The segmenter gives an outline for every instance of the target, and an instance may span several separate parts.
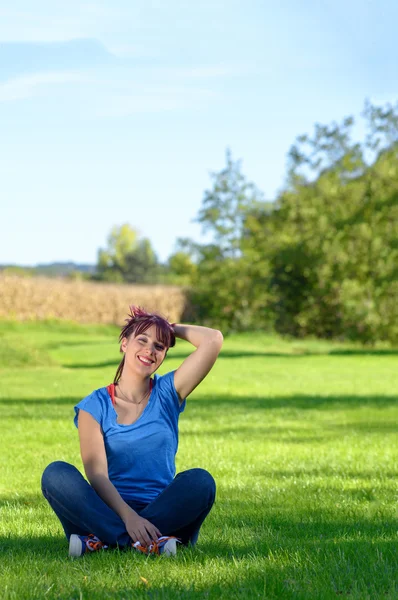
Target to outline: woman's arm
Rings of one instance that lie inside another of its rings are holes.
[[[223,337],[221,332],[210,328],[192,325],[176,324],[173,326],[176,337],[187,341],[196,347],[195,351],[187,357],[177,370],[175,374],[174,382],[177,392],[182,400],[186,398],[208,374],[215,362],[221,349],[223,341]]]
[[[108,467],[103,436],[99,423],[86,411],[80,409],[78,417],[78,427],[82,460],[87,477],[91,485],[108,506],[117,513],[126,525],[126,529],[134,542],[138,541],[149,546],[151,540],[156,540],[161,534],[159,530],[147,520],[140,517],[122,498],[108,477]]]

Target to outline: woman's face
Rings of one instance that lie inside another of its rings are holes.
[[[156,337],[156,326],[153,325],[144,332],[136,336],[133,334],[128,338],[123,338],[121,348],[125,355],[125,364],[130,370],[143,376],[150,376],[160,367],[165,357],[168,348]]]

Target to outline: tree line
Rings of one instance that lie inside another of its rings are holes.
[[[375,106],[367,102],[362,115],[363,140],[357,141],[354,136],[356,124],[351,116],[329,125],[315,125],[313,134],[299,136],[289,151],[285,185],[274,201],[266,201],[261,191],[243,175],[241,163],[227,150],[225,168],[211,175],[211,187],[205,191],[197,220],[208,234],[209,243],[200,244],[188,239],[179,239],[175,251],[164,264],[159,261],[149,239],[143,237],[130,225],[115,226],[110,233],[105,247],[99,250],[95,274],[85,273],[83,277],[102,281],[153,284],[177,284],[186,289],[191,318],[201,323],[221,327],[223,331],[274,330],[280,333],[300,337],[311,335],[327,338],[347,339],[370,343],[380,340],[398,343],[398,105]]]
[[[398,105],[376,106],[367,103],[362,115],[365,134],[362,142],[354,139],[355,120],[348,116],[342,122],[315,126],[312,135],[299,136],[288,153],[288,166],[285,186],[274,201],[266,201],[261,191],[243,175],[241,162],[234,160],[230,151],[226,152],[226,165],[220,172],[211,174],[212,186],[205,192],[197,220],[210,235],[211,243],[199,244],[189,239],[179,239],[176,251],[163,266],[159,263],[148,239],[141,239],[127,224],[111,231],[107,249],[99,251],[97,274],[99,279],[149,283],[173,283],[186,286],[193,318],[204,324],[215,324],[225,331],[273,329],[283,334],[356,340],[369,343],[379,340],[398,342]]]

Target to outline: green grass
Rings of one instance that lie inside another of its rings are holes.
[[[2,465],[0,479],[0,597],[6,599],[205,598],[239,598],[326,599],[340,597],[375,600],[398,598],[397,524],[398,416],[396,393],[398,386],[397,351],[386,348],[366,350],[356,347],[317,341],[291,342],[265,335],[242,335],[227,339],[221,357],[205,382],[193,393],[180,420],[180,444],[177,463],[178,470],[199,466],[209,469],[218,484],[217,502],[205,523],[196,550],[181,550],[176,559],[150,558],[128,552],[105,552],[74,561],[67,558],[67,545],[60,526],[40,493],[40,476],[47,463],[60,458],[81,467],[77,433],[72,423],[74,404],[93,389],[110,382],[120,359],[116,329],[52,323],[20,325],[0,324],[0,388]],[[183,342],[170,351],[163,372],[175,368],[188,351]]]

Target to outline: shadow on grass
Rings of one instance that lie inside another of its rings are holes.
[[[229,488],[223,491],[223,500],[218,500],[203,527],[207,537],[204,541],[201,533],[198,544],[194,549],[180,547],[180,551],[195,555],[199,550],[199,556],[204,553],[210,556],[232,556],[241,557],[258,554],[264,557],[264,551],[295,547],[300,547],[304,544],[310,547],[318,542],[330,544],[347,543],[380,543],[393,552],[396,542],[398,518],[381,514],[377,514],[364,518],[355,502],[358,498],[368,504],[375,501],[368,488],[352,490],[353,509],[348,512],[348,505],[342,511],[335,507],[333,514],[329,506],[324,509],[315,507],[311,499],[312,493],[307,493],[305,498],[300,498],[294,507],[279,505],[263,505],[257,500],[253,501],[249,493],[245,500],[241,500],[241,489]],[[18,496],[1,497],[0,505],[9,509],[30,506],[45,510],[54,526],[57,536],[27,535],[26,540],[38,550],[46,551],[45,547],[49,541],[63,550],[67,542],[57,518],[47,504],[41,493],[31,493]],[[15,545],[22,553],[26,551],[20,541],[22,536],[7,535],[0,538],[0,554]],[[27,516],[31,525],[35,523],[34,513],[28,511]],[[336,502],[341,500],[340,494],[336,492]],[[394,553],[394,557],[398,565],[398,556]],[[319,501],[318,496],[314,496],[314,500]]]
[[[21,494],[20,493],[10,496],[0,495],[0,507],[11,509],[16,508],[27,508],[31,507],[46,506],[46,501],[41,493],[25,493]]]
[[[223,359],[264,358],[279,358],[298,359],[302,358],[328,356],[332,358],[343,356],[398,356],[398,349],[338,349],[315,352],[307,350],[304,348],[293,348],[290,352],[276,351],[245,351],[223,350],[220,354],[218,360]],[[65,363],[60,363],[64,368],[75,369],[97,369],[113,366],[117,367],[120,361],[119,359],[114,359],[110,360],[93,363],[82,362],[69,364]],[[167,358],[184,360],[189,354],[188,352],[181,352],[170,350]]]
[[[289,352],[279,351],[246,351],[222,350],[218,358],[238,358],[253,357],[290,358],[292,359],[322,356],[336,357],[341,356],[364,356],[368,355],[373,356],[398,356],[398,349],[337,349],[313,351],[302,348],[293,348]],[[183,358],[188,355],[169,354],[175,358]]]
[[[52,418],[51,411],[51,407],[64,406],[72,406],[72,407],[82,400],[82,397],[65,397],[43,398],[6,398],[2,397],[0,400],[0,406],[16,408],[16,407],[29,409],[30,408],[39,408],[47,405],[50,410],[49,413],[39,412],[32,416],[32,418],[41,419],[45,419]],[[28,415],[21,413],[21,418],[26,418]],[[2,416],[6,416],[7,411],[6,408]],[[57,414],[53,417],[59,419],[59,414]]]
[[[165,584],[151,578],[151,563],[147,557],[134,553],[111,551],[85,556],[76,562],[67,559],[67,542],[62,535],[15,536],[9,535],[0,537],[0,555],[3,564],[15,564],[28,558],[31,564],[42,565],[47,570],[51,564],[58,570],[59,577],[52,575],[53,594],[49,594],[49,598],[88,598],[95,591],[95,598],[231,598],[245,598],[328,599],[337,595],[358,598],[393,598],[397,565],[395,534],[397,525],[396,520],[386,519],[374,521],[353,517],[342,518],[337,511],[335,520],[321,510],[298,507],[296,511],[284,516],[282,507],[262,507],[251,502],[250,497],[245,500],[232,499],[224,506],[220,503],[223,513],[205,523],[206,534],[195,549],[180,549],[175,563],[180,571],[180,576],[167,576]],[[146,588],[136,569],[147,568],[144,574],[150,581],[150,587]],[[114,578],[127,567],[131,574],[128,585],[124,578]],[[87,585],[76,579],[76,569],[86,575]],[[188,580],[185,568],[196,567]],[[155,562],[165,560],[154,557]],[[109,584],[109,575],[114,581]]]
[[[241,491],[235,490],[231,499],[225,500],[222,515],[217,518],[217,525],[233,533],[231,541],[233,545],[225,545],[225,551],[243,557],[249,552],[261,552],[266,549],[263,544],[271,550],[308,547],[309,550],[319,544],[335,545],[346,544],[351,546],[365,544],[371,546],[380,543],[398,565],[398,558],[395,551],[398,518],[381,514],[363,518],[356,502],[359,496],[369,507],[374,499],[369,494],[369,490],[358,488],[352,499],[352,510],[347,505],[343,511],[334,505],[332,513],[330,506],[323,508],[315,508],[319,498],[310,492],[303,498],[298,499],[294,506],[261,506],[259,502],[240,501]],[[247,544],[243,534],[246,529],[262,548]],[[336,491],[336,503],[342,499]]]
[[[33,553],[37,555],[53,557],[55,553],[59,553],[58,558],[62,555],[67,556],[68,548],[66,538],[61,535],[31,536],[33,535],[15,537],[11,536],[0,536],[0,556],[4,556],[5,559],[11,552],[15,560],[16,556],[22,556]]]
[[[398,356],[398,349],[340,349],[336,349],[325,353],[331,356],[351,356],[349,355],[358,356],[364,356],[368,355],[373,356]]]
[[[331,487],[325,492],[329,502],[323,508],[318,506],[319,496],[310,488],[293,504],[275,499],[271,505],[255,497],[249,488],[244,495],[239,487],[220,488],[220,497],[205,524],[196,549],[181,549],[176,558],[180,575],[167,576],[165,584],[151,579],[151,560],[144,556],[119,552],[95,553],[73,562],[68,559],[68,545],[50,508],[41,510],[46,503],[40,492],[2,497],[0,505],[8,511],[26,509],[26,518],[29,522],[29,535],[17,535],[11,530],[9,534],[0,536],[0,562],[8,570],[27,561],[26,582],[32,582],[32,573],[53,568],[43,583],[43,595],[50,583],[55,587],[46,597],[71,599],[88,598],[198,598],[274,598],[324,600],[338,595],[358,599],[394,598],[397,567],[396,536],[398,521],[385,510],[364,516],[359,501],[370,507],[376,498],[369,489],[360,486],[346,495],[348,504],[342,511],[336,504],[341,500],[341,492]],[[47,524],[51,522],[55,535],[31,534],[43,526],[43,515]],[[150,588],[145,588],[136,568],[145,568],[144,576],[150,580]],[[305,473],[334,474],[334,469],[315,469]],[[296,471],[280,471],[278,475],[296,478]],[[87,585],[75,578],[78,571],[87,578]],[[127,570],[131,575],[128,582],[117,574]],[[372,471],[360,471],[372,479]],[[349,475],[357,478],[358,473],[353,471]]]
[[[217,415],[224,412],[239,419],[239,414],[246,415],[252,411],[255,420],[252,424],[229,428],[230,432],[244,432],[246,427],[248,432],[273,433],[282,429],[269,427],[266,423],[258,422],[262,415],[274,410],[303,411],[351,410],[365,407],[381,409],[398,405],[398,397],[393,395],[314,395],[296,394],[285,396],[264,396],[248,397],[229,394],[220,394],[206,395],[193,395],[188,401],[188,407],[185,420],[198,419],[210,422],[209,415],[213,412],[214,433],[225,434],[229,430],[220,428]],[[19,418],[46,419],[60,419],[60,414],[53,411],[54,407],[73,406],[80,402],[81,397],[66,396],[49,398],[17,398],[4,397],[0,398],[0,402],[2,418],[14,416],[19,409]],[[330,424],[324,427],[335,428],[339,434],[349,431],[353,427],[365,433],[380,432],[393,432],[397,430],[398,424],[389,421],[383,422],[353,422],[342,424]],[[313,433],[312,429],[303,429],[303,432]],[[211,433],[213,428],[209,427],[207,433]],[[297,419],[301,418],[296,414]]]
[[[120,358],[119,360],[113,360],[105,361],[98,363],[77,363],[69,364],[65,363],[61,364],[62,367],[68,369],[100,369],[109,367],[113,367],[117,368],[120,362]]]
[[[65,347],[78,347],[89,346],[91,351],[91,346],[98,346],[110,345],[114,343],[116,349],[118,343],[111,339],[107,340],[106,338],[101,339],[89,340],[87,338],[83,338],[79,340],[62,340],[61,342],[57,342],[45,343],[45,350],[59,350]]]
[[[223,394],[211,395],[208,394],[204,395],[193,396],[192,400],[187,400],[192,402],[191,408],[197,412],[201,410],[208,411],[215,409],[217,412],[221,410],[230,410],[235,407],[244,412],[252,410],[296,409],[303,410],[324,410],[340,408],[349,409],[353,409],[366,406],[383,408],[398,404],[398,397],[395,395],[353,395],[349,394],[329,395],[318,395],[296,394],[285,396],[265,396],[248,397],[229,394]]]
[[[398,477],[398,467],[394,470],[385,470],[375,471],[375,469],[368,470],[364,469],[350,470],[343,467],[341,469],[324,467],[306,467],[297,468],[293,470],[285,469],[269,469],[265,467],[254,472],[253,475],[257,477],[266,477],[285,480],[291,478],[294,480],[298,478],[314,478],[337,477],[345,481],[352,479],[363,479],[371,482],[389,479],[394,479]],[[346,489],[344,493],[348,493]]]
[[[255,352],[239,352],[228,351],[221,353],[218,359],[219,360],[223,358],[246,358],[261,357],[265,358],[269,357],[288,358],[299,358],[302,356],[310,356],[306,353],[294,354],[285,353]],[[113,366],[116,368],[121,361],[116,359],[115,360],[96,362],[98,363],[75,363],[69,364],[65,363],[61,363],[61,367],[72,369],[97,369]],[[170,353],[167,359],[177,359],[184,360],[190,353]]]

